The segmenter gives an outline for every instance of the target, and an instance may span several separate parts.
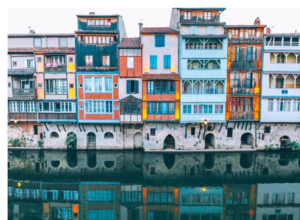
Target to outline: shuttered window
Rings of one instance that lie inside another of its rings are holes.
[[[150,55],[150,68],[152,69],[156,69],[157,67],[157,56],[155,55]]]
[[[256,59],[256,47],[254,46],[249,46],[247,49],[247,61],[255,61]]]
[[[248,88],[252,87],[252,73],[250,72],[249,71],[246,75],[246,87]]]
[[[171,55],[164,55],[164,68],[171,68]]]
[[[215,35],[215,27],[213,26],[207,26],[206,29],[206,34],[209,35]]]
[[[147,110],[148,114],[174,114],[175,112],[175,103],[173,102],[148,102],[147,105]]]
[[[175,92],[175,82],[173,81],[148,81],[147,84],[147,90],[148,94],[174,94]]]
[[[155,47],[164,47],[165,45],[165,36],[163,35],[155,35]]]
[[[138,80],[127,80],[127,94],[134,93],[138,93]]]
[[[235,61],[240,61],[240,47],[238,46],[236,46],[235,51]]]

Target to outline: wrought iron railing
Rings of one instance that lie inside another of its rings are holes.
[[[45,67],[45,72],[66,72],[67,70],[66,66],[61,66],[57,67]]]
[[[198,22],[220,22],[220,16],[212,16],[202,17],[192,16],[189,18],[186,17],[185,19],[183,15],[181,15],[180,20],[180,22],[191,22],[189,21]]]
[[[254,116],[254,112],[230,112],[230,120],[253,120]]]
[[[230,88],[230,94],[235,94],[237,95],[242,94],[240,95],[249,94],[254,94],[254,88]]]
[[[39,119],[43,119],[56,120],[62,120],[66,119],[67,120],[72,119],[76,119],[76,113],[39,113]]]
[[[35,89],[13,89],[13,95],[16,96],[30,96],[34,97],[35,95]]]

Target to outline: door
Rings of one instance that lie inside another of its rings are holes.
[[[96,135],[93,133],[91,132],[87,134],[87,149],[96,149]]]

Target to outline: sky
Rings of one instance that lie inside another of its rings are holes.
[[[127,37],[138,37],[139,34],[138,23],[142,22],[144,27],[168,27],[170,20],[172,7],[167,8],[89,8],[43,8],[39,9],[35,8],[18,8],[8,9],[8,34],[25,33],[29,33],[29,27],[33,28],[36,33],[73,33],[77,28],[77,14],[89,14],[89,12],[94,12],[97,14],[118,14],[122,16],[124,21],[127,34]],[[240,24],[253,24],[255,19],[259,17],[262,24],[272,27],[272,33],[295,33],[296,29],[300,33],[300,25],[299,18],[300,8],[284,8],[233,8],[227,7],[225,11],[221,15],[221,21],[229,25]]]

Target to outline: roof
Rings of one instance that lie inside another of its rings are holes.
[[[47,53],[75,53],[75,48],[61,48],[57,47],[59,48],[10,48],[8,49],[8,53],[34,53],[38,52]]]
[[[142,78],[145,79],[180,79],[180,77],[178,73],[164,74],[151,73],[149,74],[143,74]]]
[[[100,15],[95,15],[97,14],[93,15],[88,14],[86,15],[75,15],[78,17],[122,17],[122,16],[117,14],[107,15],[102,15],[104,14]]]
[[[141,43],[139,39],[140,38],[122,38],[122,40],[120,44],[117,46],[120,48],[142,48],[143,45]]]
[[[74,32],[76,33],[74,34],[90,34],[105,33],[119,33],[119,31],[117,30],[79,30]]]
[[[143,27],[141,31],[142,34],[146,34],[147,33],[151,34],[158,33],[167,33],[165,34],[171,33],[169,34],[173,33],[177,33],[177,30],[174,29],[169,27]]]
[[[195,10],[216,10],[223,11],[227,9],[225,8],[176,8],[182,10],[186,9]]]
[[[295,37],[300,36],[300,33],[272,33],[270,34],[266,34],[267,37],[274,36],[297,36]]]
[[[226,25],[227,28],[233,28],[242,27],[240,28],[245,27],[254,27],[252,28],[257,27],[267,27],[267,25]]]
[[[34,69],[35,68],[27,68],[25,69],[8,69],[8,75],[31,75],[35,72]]]
[[[8,34],[8,38],[18,38],[22,37],[25,38],[29,38],[33,37],[33,38],[50,37],[75,37],[75,34],[73,33],[69,34],[65,33],[67,34],[59,33],[61,34]]]
[[[184,38],[228,38],[228,36],[226,35],[180,35]]]
[[[182,24],[180,25],[190,25],[205,26],[221,26],[219,25],[225,26],[226,24],[226,22],[209,22],[193,21],[185,21],[180,23]]]

